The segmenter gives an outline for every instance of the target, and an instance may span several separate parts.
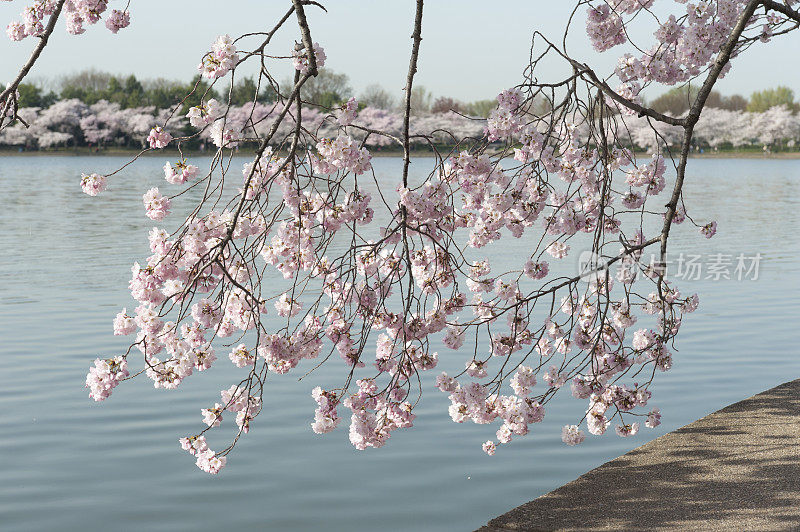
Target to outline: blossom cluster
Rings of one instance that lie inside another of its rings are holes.
[[[228,34],[219,36],[212,45],[211,51],[206,54],[199,65],[198,69],[204,77],[212,80],[221,77],[225,75],[236,66],[239,61],[239,57],[234,42]]]
[[[675,0],[679,4],[684,4],[683,12],[673,13],[660,22],[654,34],[656,41],[638,57],[627,53],[619,58],[616,74],[623,83],[635,82],[640,85],[652,81],[669,85],[685,82],[699,75],[709,64],[725,42],[739,19],[747,2],[743,0],[722,0],[695,2]],[[603,2],[588,7],[586,31],[595,49],[601,52],[628,42],[626,17],[637,17],[641,11],[650,9],[655,0]],[[775,28],[787,20],[772,13],[760,30],[762,40],[768,40]],[[750,24],[758,23],[756,18]]]
[[[350,125],[355,120],[358,115],[358,103],[354,96],[350,98],[350,99],[341,106],[340,113],[338,117],[338,121],[340,125],[345,126]]]
[[[151,149],[160,149],[166,147],[172,140],[171,134],[160,126],[154,126],[150,132],[147,139]]]
[[[174,166],[169,162],[165,163],[164,169],[166,181],[172,184],[183,184],[197,176],[198,167],[187,162],[185,158],[178,161]]]
[[[516,112],[519,108],[522,101],[522,95],[519,89],[514,88],[502,92],[497,98],[498,104],[497,108],[492,110],[487,122],[487,127],[488,139],[491,141],[509,138],[516,133],[519,132],[523,125],[519,116]]]
[[[180,438],[179,442],[183,450],[188,451],[191,455],[196,456],[196,465],[202,470],[211,474],[216,474],[226,465],[227,457],[223,455],[219,456],[209,448],[204,436]]]
[[[121,356],[107,359],[96,359],[86,378],[86,387],[90,388],[90,397],[97,401],[102,401],[111,395],[112,390],[125,378],[128,377],[127,360]]]
[[[84,193],[90,196],[96,196],[105,190],[107,185],[106,178],[96,173],[90,174],[82,174],[81,181],[81,187]]]
[[[371,156],[369,152],[366,148],[359,148],[354,140],[350,136],[341,135],[334,139],[323,139],[318,143],[316,147],[320,156],[317,160],[317,171],[323,174],[328,174],[340,170],[351,171],[357,175],[359,175],[371,169]]]
[[[195,371],[209,370],[217,358],[210,340],[262,328],[261,318],[268,310],[265,300],[254,295],[255,265],[235,257],[229,243],[259,237],[261,258],[295,286],[313,280],[321,283],[320,302],[308,308],[293,288],[277,293],[272,305],[277,315],[298,326],[284,332],[262,331],[258,345],[240,344],[227,355],[233,365],[253,371],[260,365],[277,375],[289,372],[308,359],[317,358],[327,342],[351,370],[366,368],[365,342],[354,323],[362,321],[378,333],[372,365],[378,376],[356,380],[357,391],[313,389],[312,395],[317,405],[311,429],[318,433],[331,433],[341,422],[339,407],[350,409],[350,442],[358,449],[383,446],[394,430],[413,426],[413,404],[406,400],[412,376],[437,367],[439,355],[426,347],[440,333],[449,349],[460,350],[471,327],[497,322],[487,357],[469,356],[462,376],[439,375],[436,386],[450,395],[450,416],[455,422],[502,423],[484,449],[490,455],[543,419],[546,411],[542,399],[570,382],[574,397],[587,400],[586,431],[597,436],[618,416],[617,434],[632,436],[640,426],[627,418],[634,409],[646,407],[650,396],[647,386],[618,384],[617,377],[646,364],[666,372],[673,364],[667,342],[680,328],[680,315],[695,310],[698,301],[661,281],[666,299],[653,292],[640,304],[626,297],[637,280],[652,280],[652,275],[636,275],[639,254],[625,255],[612,279],[595,274],[587,283],[586,293],[568,295],[537,330],[524,308],[526,282],[547,283],[551,271],[541,252],[559,261],[570,254],[565,240],[603,227],[611,235],[621,232],[621,221],[603,210],[601,152],[580,143],[580,128],[568,127],[559,146],[554,146],[533,126],[520,127],[513,137],[516,168],[505,170],[497,160],[465,151],[454,155],[420,186],[397,185],[397,203],[379,241],[369,240],[357,248],[351,265],[359,278],[347,279],[335,265],[343,262],[323,254],[337,233],[372,224],[371,195],[354,188],[338,201],[330,185],[370,169],[369,152],[344,133],[317,141],[317,153],[297,154],[293,161],[267,148],[257,160],[242,166],[242,205],[255,206],[277,190],[284,217],[272,224],[257,210],[212,212],[186,221],[185,231],[172,239],[160,228],[150,232],[151,255],[146,266],[134,265],[130,291],[139,304],[131,317],[123,310],[114,321],[115,334],[134,334],[147,363],[146,373],[158,388],[176,388]],[[547,237],[536,254],[524,258],[515,274],[493,275],[489,258],[462,264],[443,248],[449,234],[465,229],[467,246],[478,250],[508,235],[519,238],[538,223]],[[626,149],[615,149],[605,164],[627,188],[621,203],[635,211],[665,188],[665,163],[659,155],[642,164]],[[246,433],[262,406],[252,388],[235,386],[221,392],[221,400],[200,412],[208,429],[222,426],[224,412],[234,412],[239,433]],[[490,390],[490,367],[532,349],[541,361],[539,367],[520,364],[508,379],[513,394],[501,395]],[[420,313],[390,310],[394,288],[408,278],[427,300]],[[162,220],[171,203],[154,187],[143,196],[149,218]],[[167,180],[180,185],[195,177],[198,169],[182,160],[164,167]],[[199,129],[225,120],[203,103],[189,112]],[[199,455],[198,466],[213,473],[224,464],[215,453],[188,445]],[[579,186],[583,195],[572,198],[554,186],[544,188],[540,173],[553,173],[566,187]],[[189,310],[186,323],[170,322],[161,311],[174,303]],[[520,111],[522,94],[506,90],[497,100],[507,110]],[[578,425],[564,427],[563,440],[572,446],[586,437]],[[655,328],[629,330],[638,320],[634,311],[655,316]],[[580,351],[591,361],[576,369],[566,363]],[[409,245],[405,261],[403,231],[420,239],[425,245]],[[461,274],[471,295],[452,290]],[[626,288],[612,298],[614,280]],[[458,318],[468,308],[474,317]],[[328,184],[328,192],[317,191],[321,184]],[[638,231],[631,242],[643,241]]]
[[[310,66],[310,59],[307,51],[302,46],[298,48],[296,47],[292,52],[294,68],[302,73],[308,73]],[[327,57],[322,47],[317,42],[313,42],[313,52],[316,65],[318,69],[324,66]]]
[[[22,12],[22,21],[13,21],[7,25],[6,32],[9,38],[14,41],[19,41],[29,36],[38,37],[43,34],[47,18],[53,14],[58,4],[57,0],[35,0]],[[86,32],[84,24],[94,25],[101,20],[102,16],[108,9],[108,0],[66,0],[63,7],[67,31],[71,34],[77,35]],[[128,11],[113,9],[106,18],[105,26],[113,33],[117,33],[121,29],[128,27],[130,23],[130,15]]]
[[[697,222],[663,194],[672,183],[674,199],[682,192],[657,142],[650,158],[639,157],[622,131],[637,118],[614,112],[604,87],[591,89],[588,101],[570,87],[571,77],[564,83],[537,87],[533,81],[501,92],[477,143],[459,136],[458,149],[433,159],[430,174],[409,173],[408,164],[391,176],[362,175],[373,170],[365,139],[375,136],[397,143],[397,134],[359,126],[368,118],[390,119],[358,106],[354,98],[328,114],[284,102],[271,108],[254,104],[234,110],[209,99],[192,108],[186,116],[196,133],[218,147],[207,174],[182,159],[164,166],[164,176],[171,184],[200,183],[208,191],[173,232],[157,227],[148,234],[151,256],[132,267],[129,288],[137,306],[131,314],[124,308],[113,321],[114,334],[133,336],[132,348],[142,352],[144,372],[156,388],[174,389],[195,373],[230,363],[242,376],[201,409],[202,432],[179,440],[203,471],[218,473],[239,436],[248,432],[263,408],[262,393],[268,376],[302,372],[309,380],[320,363],[338,364],[345,377],[340,387],[310,385],[314,408],[311,430],[320,434],[334,432],[349,413],[348,439],[358,451],[385,446],[396,430],[413,426],[418,395],[432,382],[449,398],[448,412],[453,422],[492,425],[493,437],[480,446],[488,454],[531,432],[544,418],[552,397],[571,393],[580,406],[574,419],[560,430],[567,446],[610,432],[626,438],[660,424],[661,410],[653,406],[652,379],[675,366],[674,343],[685,317],[699,308],[699,296],[684,293],[664,276],[664,264],[644,262],[644,249],[667,240],[672,223],[693,224],[710,239],[718,229],[714,221]],[[697,47],[718,47],[737,19],[741,2],[687,4],[686,16],[664,24],[656,33],[657,45],[644,60],[624,58],[622,97],[636,99],[639,87],[649,82],[674,83],[699,73],[712,58]],[[587,34],[601,52],[627,42],[626,21],[650,9],[653,0],[590,1]],[[87,379],[93,397],[106,397],[127,372],[127,356],[96,362]],[[224,35],[215,43],[200,69],[212,80],[224,75],[240,61],[232,40]],[[171,211],[171,200],[153,186],[142,197],[149,218],[160,221]],[[231,172],[233,149],[251,134],[261,139],[256,158]],[[235,423],[234,443],[217,453],[208,448],[205,433]],[[583,246],[607,263],[571,274],[568,260]],[[152,129],[147,141],[153,149],[184,141],[169,134],[167,122]],[[441,371],[439,345],[463,356],[453,376]],[[526,238],[523,252],[497,259],[497,251],[509,238]],[[299,47],[292,56],[293,68],[307,74],[309,59]],[[536,101],[544,88],[562,91],[541,107]],[[326,60],[323,50],[314,44],[318,67]],[[99,187],[87,176],[88,192]]]

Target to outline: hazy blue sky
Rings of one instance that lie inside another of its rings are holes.
[[[90,27],[83,36],[69,36],[63,27],[57,29],[32,78],[54,77],[89,66],[114,73],[133,73],[142,78],[162,77],[187,80],[195,74],[199,58],[218,34],[227,33],[233,35],[270,28],[291,3],[287,0],[244,0],[223,2],[206,0],[132,0],[131,5],[132,25],[115,36],[99,25]],[[558,38],[574,2],[566,0],[511,0],[501,3],[485,0],[431,0],[426,4],[418,81],[435,94],[470,100],[493,97],[498,91],[518,82],[527,59],[532,31],[536,29],[551,37]],[[327,51],[329,68],[347,73],[357,93],[371,83],[378,83],[399,96],[407,69],[414,4],[412,0],[328,0],[328,15],[311,6],[307,7],[314,37]],[[723,92],[749,95],[752,91],[782,83],[800,90],[800,71],[793,67],[800,32],[764,45],[758,44],[735,62],[733,73],[719,84]],[[16,44],[0,36],[0,80],[6,81],[14,75],[35,44],[31,38]],[[582,11],[570,47],[576,57],[594,61],[608,71],[619,55],[615,49],[599,57],[589,47],[583,31],[584,20]],[[296,25],[290,23],[273,40],[272,54],[285,54],[296,35]],[[0,2],[0,21],[4,24],[18,16],[26,1]],[[283,80],[291,74],[288,62],[275,76]],[[548,68],[542,69],[540,80],[556,72]]]

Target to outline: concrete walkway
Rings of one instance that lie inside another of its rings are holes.
[[[545,530],[771,530],[800,530],[800,379],[779,386],[724,408],[676,431],[669,433],[591,471],[572,482],[490,521],[481,531],[486,532]]]

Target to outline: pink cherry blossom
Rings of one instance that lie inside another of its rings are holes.
[[[605,62],[570,56],[570,50],[538,33],[518,86],[501,91],[485,118],[426,111],[418,104],[417,53],[411,54],[407,92],[415,101],[396,110],[360,107],[355,97],[323,107],[308,102],[312,54],[319,69],[328,59],[317,42],[310,51],[291,41],[276,44],[259,31],[238,37],[220,36],[203,55],[199,69],[206,82],[194,84],[179,104],[194,103],[189,109],[124,108],[120,103],[61,100],[45,109],[19,108],[19,73],[0,96],[0,144],[24,147],[138,145],[146,135],[148,149],[211,147],[204,175],[182,156],[163,165],[163,177],[169,184],[188,184],[169,198],[150,182],[142,190],[146,216],[161,221],[175,208],[179,217],[147,232],[145,255],[132,265],[128,288],[137,305],[116,315],[113,334],[131,336],[127,355],[96,359],[85,380],[93,400],[104,400],[128,375],[128,355],[137,357],[135,372],[161,390],[174,390],[200,373],[214,372],[219,348],[236,368],[232,385],[201,405],[200,433],[179,440],[201,470],[218,474],[236,443],[261,421],[265,389],[276,375],[294,374],[311,389],[307,422],[316,434],[333,433],[346,418],[348,427],[339,431],[359,451],[384,447],[397,430],[412,428],[422,398],[434,387],[446,394],[451,421],[487,426],[486,454],[536,431],[555,396],[576,399],[573,423],[562,427],[562,440],[570,446],[605,433],[613,421],[618,435],[631,437],[639,430],[638,416],[651,428],[660,423],[660,410],[651,407],[654,380],[683,360],[677,337],[686,316],[698,308],[699,297],[675,283],[662,266],[680,233],[671,224],[700,219],[703,211],[686,213],[692,176],[684,147],[763,146],[765,151],[797,140],[800,120],[787,105],[759,113],[707,109],[707,90],[691,96],[689,110],[672,117],[649,107],[641,92],[690,83],[711,85],[732,72],[730,58],[748,52],[747,44],[792,31],[792,22],[774,6],[734,1],[675,3],[668,14],[653,0],[588,2],[584,38],[601,54],[636,40]],[[114,33],[130,24],[128,11],[110,10],[105,0],[73,0],[62,3],[65,30],[77,36],[101,21]],[[36,0],[6,30],[11,38],[50,37],[58,3]],[[297,20],[302,43],[312,42],[317,28],[304,15],[305,2],[296,2],[291,13],[277,23],[276,40]],[[372,152],[387,146],[403,147],[403,163],[385,176],[372,171]],[[106,188],[103,175],[82,175],[82,191],[94,196]],[[240,94],[239,66],[254,74],[259,94]],[[216,452],[208,447],[204,434],[228,431],[229,444]],[[425,375],[442,362],[459,364],[456,374]],[[593,258],[589,272],[572,260],[563,260],[572,252]],[[419,166],[416,147],[436,155]],[[698,228],[708,238],[717,230],[715,221]],[[279,85],[281,65],[295,75]],[[277,92],[274,102],[261,97],[269,86]],[[246,164],[234,156],[256,153]],[[226,102],[214,101],[209,84]]]
[[[574,425],[568,425],[563,427],[562,432],[562,441],[568,445],[573,446],[577,445],[583,442],[586,437],[584,432],[580,430],[578,426]]]
[[[654,407],[647,415],[647,420],[646,418],[645,426],[649,428],[654,428],[661,424],[661,416],[660,409]]]
[[[707,224],[701,228],[700,232],[707,238],[712,238],[716,233],[717,229],[717,225],[716,221],[712,221]]]
[[[182,184],[196,177],[198,171],[198,167],[187,163],[185,159],[181,159],[173,167],[168,161],[164,166],[165,179],[172,184]]]
[[[90,174],[82,174],[81,181],[81,187],[84,193],[91,196],[96,196],[105,190],[107,185],[105,177],[95,173]]]
[[[306,49],[300,48],[299,50],[296,47],[292,52],[294,68],[302,73],[307,73],[309,69],[309,60]],[[313,51],[317,69],[321,68],[325,65],[326,55],[323,48],[317,42],[313,42]]]
[[[127,360],[121,356],[107,359],[96,359],[86,378],[86,387],[90,388],[90,397],[97,401],[102,401],[111,395],[112,391],[120,382],[129,375],[127,368]]]
[[[352,96],[346,103],[341,106],[340,112],[337,119],[342,126],[346,126],[351,124],[355,120],[358,115],[358,104],[357,100]]]
[[[209,79],[215,79],[223,76],[237,65],[239,61],[239,57],[235,46],[230,36],[226,34],[218,37],[211,47],[211,51],[205,54],[202,61],[198,67],[203,76]]]
[[[123,309],[116,317],[114,320],[114,335],[129,335],[135,332],[137,328],[137,325],[133,317],[126,314],[127,309]]]
[[[482,446],[483,450],[487,455],[492,456],[495,454],[496,450],[496,444],[492,441],[490,440],[485,442]]]
[[[114,9],[107,18],[105,24],[110,31],[115,34],[121,29],[128,27],[130,24],[130,16],[129,11],[122,11]]]
[[[147,139],[151,149],[160,149],[166,147],[172,140],[171,134],[160,126],[154,126],[150,132]]]
[[[153,187],[147,191],[143,196],[143,202],[146,209],[146,215],[151,219],[158,221],[164,219],[165,216],[169,214],[169,209],[171,203],[169,199],[161,195],[157,187]]]
[[[639,422],[635,422],[630,424],[618,425],[615,429],[616,433],[621,437],[627,437],[635,435],[639,429]]]

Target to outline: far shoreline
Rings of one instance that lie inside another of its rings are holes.
[[[0,157],[73,156],[124,156],[129,157],[138,155],[142,150],[126,148],[108,148],[97,150],[85,147],[48,150],[38,150],[22,151],[6,148],[0,148]],[[767,160],[784,159],[800,159],[800,151],[784,152],[766,152],[751,150],[732,150],[730,151],[717,151],[693,152],[689,154],[689,159],[763,159]],[[141,153],[140,157],[163,157],[174,158],[182,153],[184,157],[201,157],[214,155],[215,151],[184,150],[180,152],[175,149],[168,149],[152,150]],[[372,157],[402,157],[404,153],[400,150],[370,150]],[[431,158],[437,156],[435,152],[428,150],[412,150],[411,155],[415,158]],[[234,155],[246,157],[254,155],[255,151],[243,150]],[[649,152],[635,152],[636,157],[650,157]],[[449,150],[443,149],[441,153],[446,154]]]

